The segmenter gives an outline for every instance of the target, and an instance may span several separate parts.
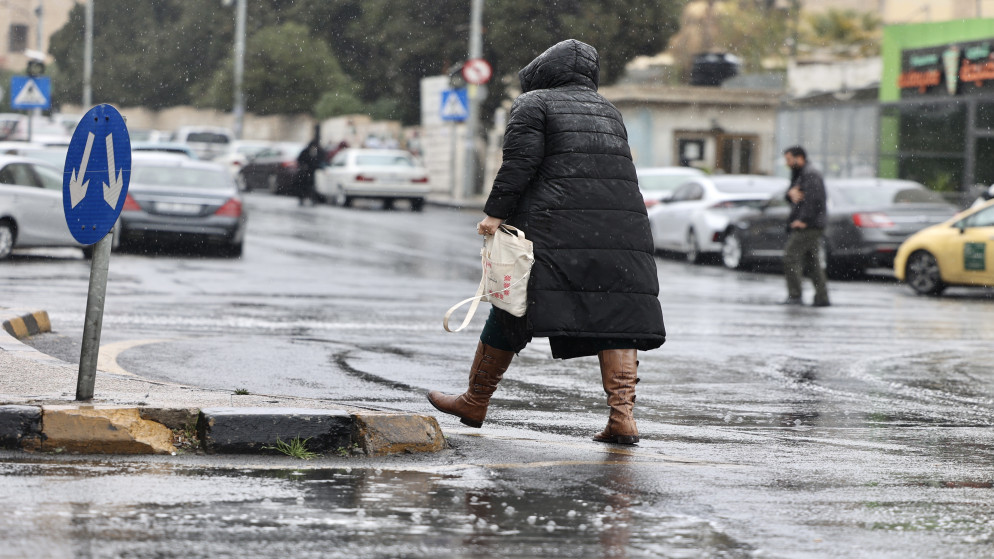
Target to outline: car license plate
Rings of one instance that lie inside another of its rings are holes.
[[[158,213],[164,213],[190,215],[200,214],[201,210],[201,205],[197,204],[192,204],[169,202],[157,202],[154,207]]]

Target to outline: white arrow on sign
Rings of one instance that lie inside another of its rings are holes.
[[[88,181],[83,181],[90,156],[92,145],[94,141],[94,135],[91,131],[88,135],[83,155],[78,172],[74,170],[71,177],[69,185],[71,203],[71,207],[74,208],[84,199],[88,188]]]
[[[110,207],[116,209],[121,192],[123,188],[122,170],[118,170],[115,178],[115,165],[113,143],[113,135],[109,133],[106,137],[106,145],[108,166],[109,184],[103,183],[104,198]]]

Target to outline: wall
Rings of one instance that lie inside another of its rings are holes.
[[[627,128],[636,166],[643,167],[674,166],[679,164],[675,137],[678,132],[710,139],[705,145],[704,155],[707,167],[716,167],[716,147],[713,141],[717,134],[757,136],[757,151],[754,155],[754,173],[765,174],[772,172],[776,160],[773,153],[776,124],[776,112],[781,96],[780,92],[681,86],[666,87],[636,86],[610,86],[599,89],[601,93],[621,111]]]

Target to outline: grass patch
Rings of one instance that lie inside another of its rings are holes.
[[[261,447],[265,450],[274,450],[291,457],[304,460],[308,460],[320,457],[320,454],[308,450],[306,444],[309,439],[302,439],[296,437],[287,442],[277,439],[275,446],[267,446]]]
[[[244,388],[238,388],[234,390],[234,395],[248,395],[250,394],[248,390]]]

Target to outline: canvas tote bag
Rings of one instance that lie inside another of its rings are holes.
[[[489,302],[494,306],[518,317],[524,316],[527,309],[527,287],[534,258],[532,242],[526,239],[523,231],[509,225],[501,225],[495,235],[486,235],[481,253],[482,277],[476,294],[452,306],[444,315],[443,326],[448,332],[458,332],[466,327],[475,313],[480,302]],[[461,325],[454,330],[449,328],[449,319],[454,311],[468,303],[472,303]]]

